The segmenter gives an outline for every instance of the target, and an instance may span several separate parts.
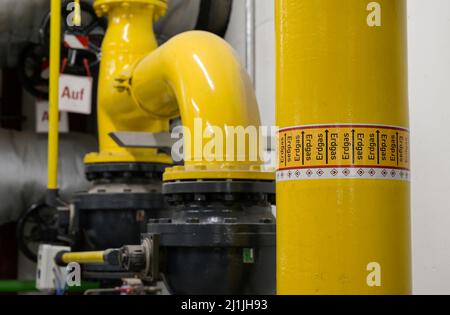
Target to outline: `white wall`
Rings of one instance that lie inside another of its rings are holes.
[[[275,68],[274,55],[275,50],[274,37],[274,0],[255,0],[256,6],[256,61],[255,59],[256,72],[255,85],[262,118],[262,124],[268,126],[274,125],[275,121],[275,83],[274,72]],[[246,42],[245,26],[246,22],[245,9],[245,0],[235,0],[233,4],[233,8],[229,27],[225,38],[233,47],[237,52],[243,64],[245,64],[246,56]]]
[[[257,95],[260,107],[262,124],[267,126],[271,126],[275,125],[275,57],[274,10],[274,5],[275,1],[271,0],[256,0],[256,76],[255,83]]]
[[[413,268],[415,294],[441,293],[450,294],[450,148],[450,1],[446,0],[409,0],[409,75],[412,142],[412,158],[413,180],[412,186],[413,222]]]
[[[408,0],[409,48],[410,72],[409,70],[412,144],[412,164],[413,172],[412,195],[413,273],[414,285],[414,294],[436,294],[443,293],[450,294],[450,74],[450,0]],[[256,0],[256,49],[256,90],[261,111],[263,125],[271,125],[275,124],[274,34],[274,0]],[[234,21],[228,40],[234,44],[241,55],[245,53],[245,39],[244,35],[245,17],[243,20],[244,1],[239,0],[236,9]]]

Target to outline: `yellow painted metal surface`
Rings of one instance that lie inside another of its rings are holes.
[[[372,11],[366,8],[370,1],[342,0],[276,0],[277,51],[277,125],[282,128],[310,125],[351,124],[384,125],[408,128],[406,26],[406,4],[404,0],[383,0],[377,1],[381,6],[381,26],[369,26],[366,19]],[[285,180],[277,182],[277,294],[409,294],[411,290],[410,233],[410,183],[406,180],[368,179],[341,179]],[[379,266],[380,283],[373,284],[373,262]]]
[[[275,181],[275,171],[270,169],[265,170],[259,166],[245,166],[241,168],[237,168],[232,164],[224,164],[220,169],[215,165],[205,165],[197,164],[199,165],[182,166],[178,166],[167,168],[163,176],[163,181],[190,180],[195,179],[218,180],[222,179],[245,180],[250,180]]]
[[[74,10],[74,14],[73,21],[74,25],[79,26],[81,25],[81,7],[80,0],[75,0],[74,3],[75,3]]]
[[[154,0],[95,0],[94,5],[98,15],[109,15],[109,25],[102,49],[102,60],[99,83],[98,113],[100,152],[89,154],[85,159],[85,163],[128,162],[140,162],[171,163],[170,157],[151,149],[129,149],[119,148],[108,135],[112,132],[121,131],[162,132],[168,130],[169,119],[181,116],[183,125],[191,133],[191,137],[184,136],[185,168],[181,171],[176,168],[164,175],[165,180],[215,178],[274,180],[273,172],[261,170],[261,156],[252,159],[249,146],[241,153],[237,148],[238,138],[232,146],[234,150],[227,150],[227,141],[211,150],[204,150],[216,133],[227,136],[231,133],[227,127],[252,127],[259,131],[260,119],[256,98],[248,75],[230,46],[222,39],[210,33],[193,31],[178,35],[158,49],[151,23],[166,12],[166,1]]]
[[[255,127],[257,131],[261,122],[255,94],[249,77],[229,44],[217,36],[207,32],[193,31],[176,36],[140,62],[132,72],[131,91],[133,97],[142,109],[154,117],[165,118],[181,115],[183,126],[190,131],[190,137],[185,137],[185,169],[181,172],[174,171],[165,175],[165,180],[207,178],[229,178],[230,170],[240,170],[239,178],[273,178],[273,173],[268,174],[262,171],[256,172],[250,169],[258,168],[262,163],[260,158],[252,159],[248,147],[241,153],[236,149],[237,139],[233,150],[227,150],[225,138],[220,154],[215,150],[204,150],[206,144],[211,141],[213,135],[218,128],[219,133],[228,136],[227,127]],[[204,131],[212,131],[207,136]]]
[[[102,251],[96,251],[92,252],[74,252],[64,253],[62,256],[62,261],[67,264],[71,263],[88,264],[103,264],[104,262],[104,252]]]
[[[119,5],[125,8],[135,4],[142,5],[152,6],[154,10],[153,21],[157,20],[166,14],[167,10],[167,0],[94,0],[94,7],[97,11],[97,15],[101,16],[105,15],[109,12],[111,7]]]
[[[54,190],[58,189],[58,163],[59,131],[59,108],[58,104],[59,100],[59,85],[60,63],[60,49],[61,27],[61,1],[57,0],[51,0],[51,7],[52,17],[50,23],[50,64],[49,109],[49,121],[48,144],[48,180],[47,189]]]
[[[166,9],[166,2],[153,0],[134,0],[130,1],[108,0],[95,0],[94,6],[98,15],[108,15],[108,28],[102,46],[102,59],[99,79],[98,98],[98,114],[99,152],[87,155],[84,163],[141,162],[166,163],[171,164],[172,160],[168,155],[158,153],[156,149],[137,149],[121,148],[110,138],[109,133],[124,131],[151,132],[164,132],[169,130],[169,119],[155,119],[139,108],[127,92],[116,88],[123,72],[128,70],[139,60],[157,48],[157,42],[152,28],[153,21],[164,13]]]

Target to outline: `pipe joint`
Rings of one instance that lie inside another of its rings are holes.
[[[94,0],[94,8],[96,13],[99,17],[107,15],[110,11],[112,9],[120,6],[123,10],[133,5],[139,5],[150,6],[155,8],[154,16],[154,20],[157,21],[166,14],[168,5],[167,4],[167,0],[107,0]]]
[[[166,180],[205,178],[262,179],[273,179],[273,172],[269,175],[259,171],[252,171],[250,167],[259,168],[263,164],[259,157],[255,160],[250,157],[249,142],[245,144],[245,153],[234,152],[229,154],[225,145],[229,136],[228,128],[233,127],[245,129],[250,127],[259,128],[261,124],[259,111],[251,80],[230,45],[217,36],[206,32],[192,31],[178,35],[140,61],[132,72],[131,83],[131,95],[138,105],[151,116],[166,120],[180,115],[184,129],[191,137],[184,135],[184,147],[185,167],[181,172],[176,169],[170,170],[164,176]],[[220,153],[205,153],[205,147],[211,140],[210,130],[214,130],[213,138],[218,133],[225,137]]]

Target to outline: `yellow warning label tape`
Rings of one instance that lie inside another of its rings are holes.
[[[409,130],[399,127],[376,125],[314,125],[280,129],[278,133],[278,175],[278,179],[289,179],[346,177],[409,179],[410,160],[409,155],[410,145]],[[306,170],[307,174],[302,174],[301,170]],[[287,173],[282,171],[294,171]]]

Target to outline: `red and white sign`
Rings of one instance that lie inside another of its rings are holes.
[[[69,48],[83,50],[87,50],[89,46],[89,38],[86,36],[79,35],[65,34],[64,37],[64,46],[65,48]]]
[[[60,111],[76,113],[87,114],[91,114],[93,78],[91,77],[86,77],[63,74],[61,74],[59,80],[59,107]]]
[[[49,116],[48,109],[49,105],[48,101],[36,101],[36,133],[48,133],[49,127]],[[68,114],[64,112],[59,112],[59,132],[64,133],[69,132]]]

